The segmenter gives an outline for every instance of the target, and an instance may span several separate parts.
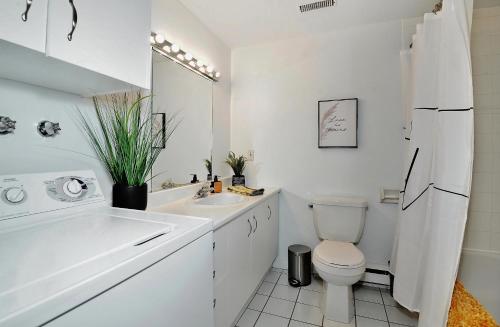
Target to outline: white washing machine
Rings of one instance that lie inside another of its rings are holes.
[[[173,326],[180,327],[213,326],[213,250],[212,221],[205,219],[112,208],[107,205],[94,173],[90,171],[0,176],[0,326]]]

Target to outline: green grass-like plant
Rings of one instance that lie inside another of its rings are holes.
[[[212,175],[212,159],[204,159],[204,163],[205,167],[207,170],[209,175]]]
[[[236,156],[234,152],[230,151],[226,160],[225,161],[232,169],[234,173],[235,176],[243,176],[243,172],[246,166],[247,159],[242,155],[240,156]]]
[[[166,143],[178,126],[175,122],[175,116],[171,116],[166,119],[165,133],[155,124],[149,108],[150,96],[144,96],[139,92],[129,92],[96,97],[92,98],[97,118],[97,127],[80,111],[82,129],[89,138],[89,143],[115,183],[130,186],[141,186],[148,180],[154,164],[162,150],[162,145]]]

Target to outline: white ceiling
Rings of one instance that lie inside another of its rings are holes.
[[[297,7],[301,4],[313,2],[318,0],[194,0],[180,0],[183,4],[230,47],[238,47],[315,33],[319,33],[335,29],[351,27],[358,25],[369,24],[409,17],[416,17],[432,10],[437,0],[337,0],[337,4],[333,7],[301,13]]]

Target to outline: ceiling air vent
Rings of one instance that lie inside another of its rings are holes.
[[[324,8],[332,6],[334,6],[336,2],[335,0],[327,0],[325,1],[319,1],[307,4],[301,5],[300,4],[299,8],[302,13],[310,11]]]

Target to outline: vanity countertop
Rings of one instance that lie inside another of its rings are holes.
[[[196,204],[194,199],[190,197],[185,198],[162,205],[150,208],[146,211],[154,212],[174,214],[195,217],[208,218],[213,220],[213,229],[215,230],[230,222],[230,221],[256,206],[273,195],[279,193],[280,188],[266,188],[264,194],[259,196],[243,196],[246,201],[230,205],[213,206]],[[225,189],[223,193],[231,193]],[[210,194],[209,197],[214,195]]]

